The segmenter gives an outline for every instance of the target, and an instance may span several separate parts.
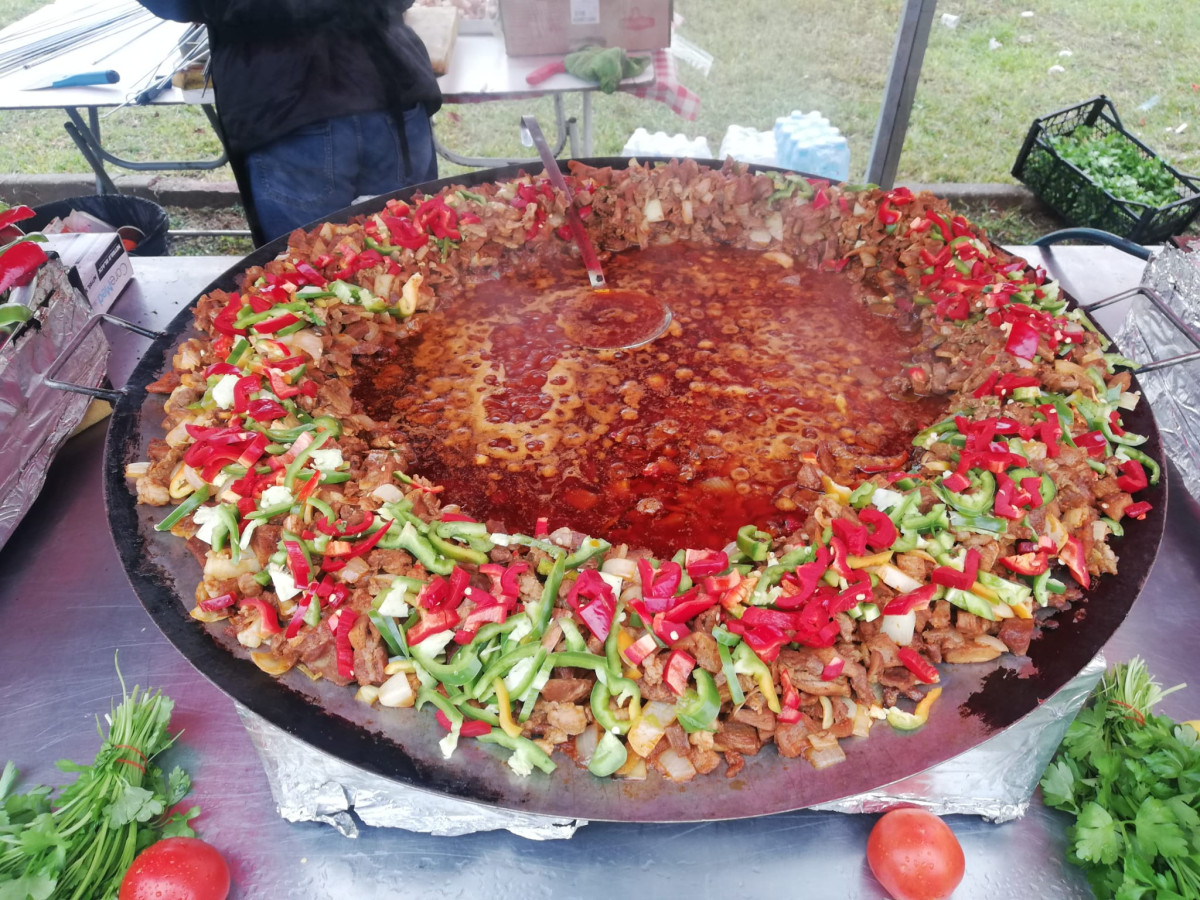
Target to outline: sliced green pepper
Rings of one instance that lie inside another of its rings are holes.
[[[719,694],[712,676],[704,669],[697,667],[691,672],[696,684],[696,690],[688,689],[676,704],[676,718],[682,728],[687,732],[716,731],[716,719],[720,709],[721,702]]]
[[[168,531],[184,517],[192,512],[207,500],[210,495],[210,489],[208,485],[202,485],[178,505],[171,513],[155,526],[155,530],[162,532]]]
[[[753,523],[740,527],[736,537],[736,543],[739,550],[745,557],[755,562],[760,562],[766,560],[770,547],[770,535],[760,530]]]
[[[635,722],[640,711],[641,692],[635,681],[621,677],[606,682],[598,679],[595,683],[590,698],[590,706],[595,720],[607,733],[626,734]],[[617,719],[609,704],[615,690],[619,706],[621,697],[628,697],[630,705],[630,716],[625,719]]]
[[[533,624],[535,633],[539,635],[544,634],[548,626],[563,578],[566,566],[566,555],[560,555],[555,561],[552,568],[545,581],[541,597],[535,604],[526,604],[526,610]]]
[[[967,475],[971,483],[969,491],[962,493],[949,490],[940,482],[932,482],[930,486],[944,501],[961,512],[970,515],[982,515],[991,511],[996,489],[995,477],[990,471],[979,469],[971,469]]]
[[[623,741],[612,732],[606,731],[597,744],[587,765],[589,772],[598,777],[607,777],[612,775],[624,765],[628,757],[628,751]]]
[[[548,774],[552,773],[557,767],[556,763],[535,743],[523,737],[512,737],[499,728],[493,728],[490,734],[481,735],[477,739],[483,743],[494,743],[514,751],[514,756],[509,765],[518,771],[529,767],[535,767]]]

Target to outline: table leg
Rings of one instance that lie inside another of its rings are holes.
[[[84,122],[77,109],[65,108],[70,121],[64,124],[65,129],[95,173],[97,194],[115,194],[119,192],[104,168],[104,164],[100,154],[93,145],[93,135],[98,134],[98,120],[95,133]],[[95,110],[90,108],[89,113],[94,114]]]
[[[583,156],[590,158],[593,153],[592,91],[583,91],[582,96],[582,144]]]

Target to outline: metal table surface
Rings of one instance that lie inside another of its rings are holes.
[[[26,783],[61,783],[56,759],[90,760],[99,746],[95,721],[119,691],[113,652],[127,683],[160,687],[177,702],[172,725],[184,732],[170,759],[192,772],[200,833],[224,852],[234,872],[234,898],[371,898],[396,896],[574,897],[651,896],[729,897],[769,888],[793,894],[877,899],[885,896],[865,865],[865,842],[875,817],[804,811],[750,820],[677,825],[588,824],[569,840],[535,843],[503,832],[446,838],[364,827],[356,841],[316,823],[288,824],[277,815],[258,759],[231,700],[202,677],[158,632],[127,584],[110,536],[103,505],[101,463],[105,432],[102,424],[71,440],[59,454],[41,497],[0,555],[0,684],[4,685],[3,758],[16,762]],[[1161,552],[1134,611],[1104,650],[1110,662],[1142,654],[1163,683],[1200,682],[1200,658],[1181,636],[1200,632],[1200,555],[1195,552],[1200,506],[1178,487],[1172,489],[1167,532]],[[967,873],[957,899],[1024,896],[1091,897],[1083,876],[1064,860],[1066,817],[1034,801],[1027,817],[998,826],[965,815],[948,818],[966,853]],[[113,312],[152,327],[162,326],[210,280],[235,261],[231,258],[136,259],[137,280],[118,301]],[[1043,261],[1082,300],[1107,296],[1138,282],[1142,263],[1111,249],[1069,247],[1046,251],[1024,248],[1033,261]],[[118,385],[131,369],[140,338],[115,337],[112,379]],[[1170,696],[1161,709],[1177,718],[1192,718],[1198,706],[1195,689]]]

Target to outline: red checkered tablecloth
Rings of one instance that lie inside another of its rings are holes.
[[[661,49],[654,52],[653,57],[655,80],[651,83],[632,87],[624,90],[636,96],[665,103],[677,114],[688,121],[696,120],[700,104],[700,97],[681,84],[677,78],[676,61],[668,50]]]

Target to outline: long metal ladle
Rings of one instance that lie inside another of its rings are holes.
[[[666,304],[645,292],[615,289],[608,286],[597,254],[575,206],[573,195],[535,117],[524,115],[520,121],[537,149],[548,179],[565,196],[567,221],[586,267],[592,291],[578,296],[569,302],[561,317],[567,337],[586,349],[608,350],[629,349],[649,343],[663,334],[671,324],[673,314]]]

